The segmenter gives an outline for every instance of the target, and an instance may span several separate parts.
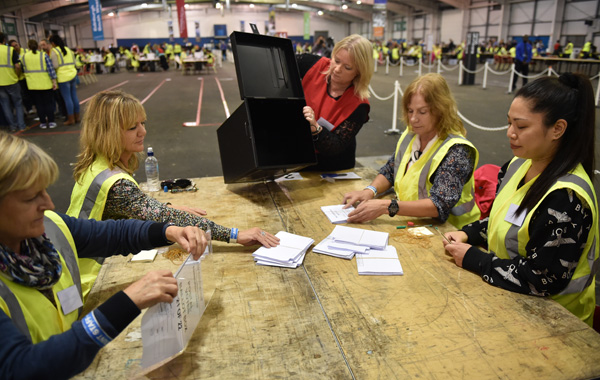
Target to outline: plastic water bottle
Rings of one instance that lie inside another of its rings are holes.
[[[145,161],[145,170],[147,182],[148,191],[159,191],[159,170],[157,158],[154,156],[153,147],[148,147],[147,153],[147,157]]]

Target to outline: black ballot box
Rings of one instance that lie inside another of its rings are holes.
[[[218,129],[217,133],[222,166],[225,183],[250,182],[276,178],[310,165],[314,165],[317,161],[309,123],[304,118],[302,109],[306,105],[291,40],[282,38],[239,32],[233,32],[230,36],[235,62],[237,78],[243,102]]]

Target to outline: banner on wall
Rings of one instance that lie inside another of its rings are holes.
[[[168,20],[167,22],[168,30],[169,39],[171,42],[174,41],[174,31],[173,24],[172,20]]]
[[[194,23],[195,31],[195,38],[196,42],[200,42],[201,40],[200,27],[200,23],[199,21],[195,21]]]
[[[245,31],[245,22],[244,20],[240,20],[240,31],[243,32]]]
[[[187,38],[188,36],[186,19],[185,6],[185,0],[176,0],[177,13],[178,17],[178,22],[180,34],[181,39],[182,38]]]
[[[275,17],[275,7],[272,5],[269,6],[269,11],[268,30],[267,35],[272,36],[274,36],[276,32]]]
[[[303,39],[306,40],[310,40],[310,12],[304,12],[304,24]]]
[[[385,34],[386,18],[386,8],[387,0],[374,0],[373,9],[373,38],[378,39],[383,39]]]
[[[93,39],[93,40],[98,41],[104,40],[102,18],[102,9],[101,5],[100,0],[89,0],[89,6]]]

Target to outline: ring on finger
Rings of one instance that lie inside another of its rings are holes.
[[[261,231],[260,233],[263,237],[264,236],[266,235],[265,231]]]

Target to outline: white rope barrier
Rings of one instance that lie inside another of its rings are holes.
[[[447,71],[451,71],[455,70],[459,68],[459,65],[453,66],[455,67],[451,67],[445,66],[440,60],[440,65],[443,70]]]
[[[397,124],[398,100],[398,95],[403,93],[402,92],[399,82],[397,79],[394,83],[394,93],[393,91],[394,98],[393,111],[392,128],[383,132],[386,134],[399,134],[400,132],[401,131],[397,128]]]
[[[468,124],[475,128],[486,131],[497,131],[504,130],[508,128],[508,125],[501,127],[492,128],[480,126],[476,124],[475,124],[469,120],[460,113],[460,111],[457,111],[460,118],[462,119]]]
[[[509,73],[513,70],[510,69],[506,71],[500,72],[501,71],[496,71],[490,68],[488,64],[488,68],[487,70],[491,73],[497,75],[504,75]]]
[[[473,71],[472,71],[464,67],[464,64],[463,66],[463,70],[466,72],[471,74],[475,74],[484,70],[485,68],[485,66],[480,68],[481,69],[477,69]]]
[[[520,73],[517,71],[514,72],[516,75],[522,78],[533,79],[540,77],[545,74],[548,70],[549,69],[545,69],[545,70],[535,75],[524,75]]]
[[[368,87],[372,95],[377,99],[381,101],[385,101],[388,100],[394,96],[395,92],[386,97],[381,97],[376,94],[370,84],[369,87]]]

